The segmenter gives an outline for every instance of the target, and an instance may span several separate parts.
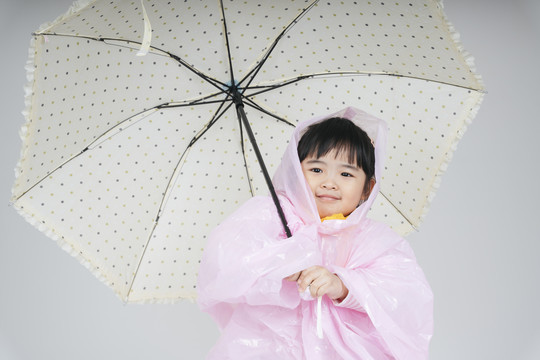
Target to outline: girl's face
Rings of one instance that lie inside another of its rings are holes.
[[[347,217],[357,207],[364,198],[363,193],[366,176],[363,170],[356,165],[349,163],[347,154],[342,153],[337,156],[335,151],[332,151],[321,158],[307,157],[301,162],[302,170],[314,196],[318,211],[321,218],[340,213]]]

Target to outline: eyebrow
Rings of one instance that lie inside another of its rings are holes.
[[[339,166],[344,167],[348,169],[355,170],[357,171],[361,169],[357,166],[346,163],[340,163]],[[307,160],[306,163],[311,165],[315,165],[320,164],[326,165],[326,162],[317,159],[313,159],[311,160]]]

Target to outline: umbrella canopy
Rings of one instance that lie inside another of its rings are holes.
[[[438,1],[391,2],[255,1],[95,1],[87,3],[76,2],[67,13],[34,33],[27,69],[29,81],[27,89],[22,155],[17,167],[12,202],[22,215],[76,257],[126,301],[147,302],[194,298],[198,266],[208,232],[236,207],[253,195],[269,193],[254,149],[246,134],[249,123],[270,174],[275,170],[297,121],[336,111],[348,106],[358,107],[389,122],[390,132],[386,172],[381,181],[381,193],[369,215],[388,224],[403,235],[419,226],[456,145],[481,102],[483,87]]]

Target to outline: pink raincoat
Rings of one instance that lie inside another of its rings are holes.
[[[347,108],[338,113],[301,123],[296,130],[273,180],[293,236],[287,239],[271,197],[253,197],[214,230],[208,241],[200,268],[198,283],[198,302],[201,309],[213,317],[223,332],[207,359],[374,359],[401,359],[416,360],[427,359],[429,341],[432,334],[433,299],[431,290],[408,243],[385,225],[368,219],[366,215],[378,192],[378,181],[368,199],[344,220],[320,220],[312,193],[303,175],[297,153],[297,144],[306,127],[325,118],[339,116],[352,120],[374,140],[376,161],[375,179],[380,179],[386,143],[387,126],[384,122],[354,108]],[[349,291],[348,295],[340,304],[323,295],[318,312],[318,301],[299,293],[296,283],[283,280],[287,276],[314,265],[322,265],[339,276]],[[322,329],[322,338],[318,336],[317,325]]]

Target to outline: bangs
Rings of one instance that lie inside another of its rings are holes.
[[[306,157],[320,158],[325,156],[332,152],[335,152],[335,157],[339,157],[341,155],[345,155],[349,164],[354,165],[362,169],[364,168],[363,158],[358,154],[358,149],[353,142],[348,141],[345,139],[333,139],[327,138],[318,143],[313,145],[316,147],[310,150]]]

